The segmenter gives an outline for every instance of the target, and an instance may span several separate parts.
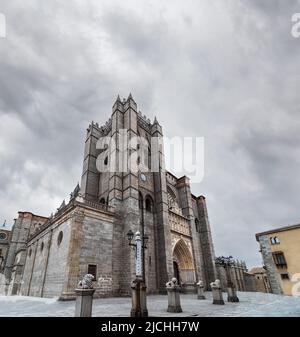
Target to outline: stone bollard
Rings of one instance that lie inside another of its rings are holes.
[[[93,288],[92,282],[94,278],[94,276],[90,274],[86,274],[83,278],[78,284],[77,288],[75,290],[76,296],[75,313],[75,317],[91,317],[92,313],[93,295],[95,291]]]
[[[197,284],[198,290],[198,294],[197,298],[200,300],[204,300],[205,298],[204,292],[204,288],[203,281],[199,280],[199,282]]]
[[[225,304],[222,295],[222,291],[221,287],[220,280],[217,279],[216,281],[211,283],[210,285],[212,290],[213,300],[213,304],[223,305]]]
[[[166,287],[168,295],[168,307],[167,311],[169,312],[173,312],[178,313],[182,312],[182,310],[180,302],[180,297],[179,292],[180,286],[179,286],[176,278],[172,278],[172,280],[166,283]]]

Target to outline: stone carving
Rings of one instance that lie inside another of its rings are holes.
[[[220,288],[221,287],[221,283],[219,279],[216,279],[214,282],[210,283],[211,288]]]
[[[197,284],[198,287],[203,287],[204,285],[203,286],[203,281],[199,280],[199,282]]]
[[[197,298],[200,300],[204,300],[205,299],[204,290],[204,284],[202,280],[198,280],[200,281],[197,284],[198,290],[198,294]]]
[[[174,277],[171,279],[172,280],[166,283],[166,288],[169,289],[173,289],[179,286],[178,283],[177,279]]]
[[[90,274],[86,274],[81,281],[79,281],[78,285],[78,289],[93,289],[93,283],[92,283],[94,279],[94,276]]]

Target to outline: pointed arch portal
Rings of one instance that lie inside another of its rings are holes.
[[[174,276],[179,279],[180,284],[185,283],[194,283],[195,281],[195,271],[192,254],[191,253],[187,245],[183,239],[180,239],[176,244],[173,251],[173,260],[174,272]]]

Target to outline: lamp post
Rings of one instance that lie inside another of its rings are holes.
[[[135,251],[135,272],[136,276],[132,283],[132,302],[131,317],[148,317],[148,312],[146,302],[146,294],[145,275],[145,271],[144,250],[147,249],[148,237],[145,233],[142,237],[139,231],[134,234],[130,229],[127,234],[129,244]],[[134,237],[135,244],[132,242]]]
[[[227,284],[228,302],[239,302],[239,298],[237,297],[236,292],[235,286],[232,280],[230,269],[231,271],[231,266],[234,264],[232,255],[227,257],[221,256],[222,257],[217,257],[215,261],[217,265],[224,267],[226,274]]]

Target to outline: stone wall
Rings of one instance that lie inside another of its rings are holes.
[[[113,294],[112,287],[112,281],[110,286],[104,285],[102,281],[98,282],[99,279],[112,280],[112,248],[113,226],[113,215],[101,211],[93,210],[78,203],[70,208],[55,221],[40,233],[35,236],[28,242],[26,260],[22,280],[21,295],[48,297],[58,297],[62,299],[74,298],[74,291],[78,282],[88,271],[88,264],[97,265],[97,273],[95,282],[96,290],[95,296],[110,296]]]
[[[267,274],[271,289],[272,293],[277,294],[282,294],[283,292],[281,286],[281,284],[275,263],[274,262],[271,250],[269,238],[267,235],[262,235],[259,237],[259,241],[261,249],[261,253],[263,258],[264,264],[267,270]]]

